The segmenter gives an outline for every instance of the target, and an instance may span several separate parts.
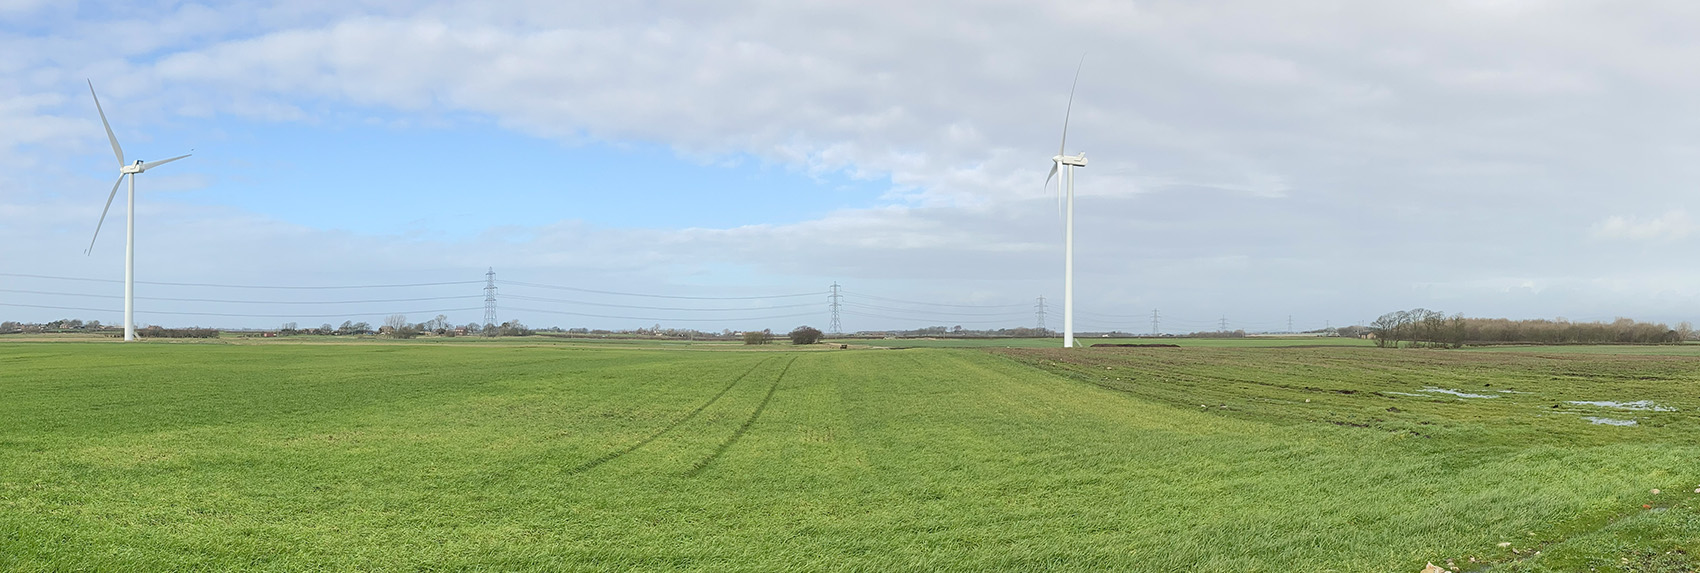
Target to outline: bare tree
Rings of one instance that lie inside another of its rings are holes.
[[[400,314],[394,314],[387,317],[385,321],[385,326],[388,330],[388,334],[393,338],[404,339],[412,338],[417,334],[417,330],[407,320],[407,316]]]

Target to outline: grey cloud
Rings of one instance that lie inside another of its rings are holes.
[[[242,115],[276,121],[327,121],[321,101],[425,115],[444,112],[483,115],[507,128],[561,139],[659,142],[706,161],[743,153],[813,173],[844,171],[894,182],[887,207],[742,229],[612,230],[574,221],[456,243],[324,233],[273,222],[250,226],[238,245],[279,251],[271,263],[296,274],[319,269],[481,268],[490,264],[638,288],[720,273],[718,264],[781,285],[855,279],[934,300],[966,296],[1024,300],[1058,290],[1060,240],[1054,205],[1038,186],[1056,142],[1073,62],[1088,54],[1069,141],[1093,159],[1080,178],[1082,311],[1131,317],[1159,305],[1182,317],[1246,316],[1267,323],[1290,313],[1346,321],[1418,304],[1483,314],[1541,315],[1634,312],[1656,319],[1691,318],[1699,277],[1672,269],[1695,244],[1687,223],[1661,214],[1687,211],[1699,173],[1694,68],[1700,44],[1684,26],[1700,9],[1686,3],[1355,3],[1305,2],[1083,2],[1063,11],[1025,3],[725,3],[663,6],[622,3],[291,3],[189,15],[175,32],[207,46],[122,39],[108,52],[76,47],[64,68],[48,63],[49,50],[94,35],[88,22],[60,37],[0,40],[38,70],[34,79],[0,79],[0,119],[26,128],[0,146],[29,146],[63,136],[97,141],[81,108],[54,114],[61,88],[89,69],[112,73],[114,96],[185,113]],[[235,247],[195,244],[185,274],[244,267]],[[126,13],[123,18],[155,23],[168,18]]]

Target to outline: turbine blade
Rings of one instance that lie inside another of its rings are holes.
[[[127,174],[121,174],[115,183],[111,191],[96,228],[89,247],[85,251],[85,255],[91,254],[94,245],[105,218],[115,197],[116,193]]]
[[[92,85],[92,79],[88,83],[91,91],[91,95],[94,99],[97,109],[102,121],[118,162],[121,168],[125,163],[124,154],[107,120],[101,107]]]
[[[1053,166],[1046,178],[1045,186],[1048,190],[1049,183],[1059,172],[1059,162],[1053,160]],[[1061,216],[1063,211],[1061,181],[1059,181],[1059,189],[1057,197],[1059,217]]]
[[[145,163],[140,167],[144,171],[150,168],[188,157],[192,154],[186,154],[181,156],[175,157],[168,159]]]
[[[1078,82],[1080,72],[1083,67],[1085,54],[1083,54],[1077,67],[1077,71],[1073,81],[1067,107],[1065,110],[1065,120],[1063,128],[1061,145],[1059,147],[1058,155],[1064,155],[1066,148],[1066,140],[1070,116],[1072,109],[1072,102]]]

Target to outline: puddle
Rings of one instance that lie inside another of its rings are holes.
[[[1530,394],[1533,392],[1520,391],[1505,389],[1500,390],[1496,391],[1502,393],[1517,394]]]
[[[1671,407],[1661,406],[1649,400],[1642,400],[1640,401],[1626,402],[1604,401],[1568,401],[1569,404],[1580,405],[1586,405],[1637,411],[1671,412],[1677,410]]]
[[[1434,397],[1429,395],[1392,391],[1385,391],[1381,394],[1388,394],[1395,395],[1413,397],[1432,398]]]
[[[1593,424],[1617,426],[1633,426],[1637,425],[1637,421],[1633,420],[1624,420],[1608,418],[1594,417],[1583,417],[1582,419],[1587,420]]]
[[[1421,392],[1435,393],[1452,395],[1461,398],[1498,398],[1498,395],[1472,394],[1454,390],[1427,387],[1421,390]]]

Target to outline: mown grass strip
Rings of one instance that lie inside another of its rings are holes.
[[[763,399],[754,410],[748,419],[725,441],[720,444],[713,453],[699,461],[686,473],[684,477],[695,477],[721,456],[733,445],[741,439],[766,408],[786,374],[797,358],[793,356],[783,368],[770,387]]]

